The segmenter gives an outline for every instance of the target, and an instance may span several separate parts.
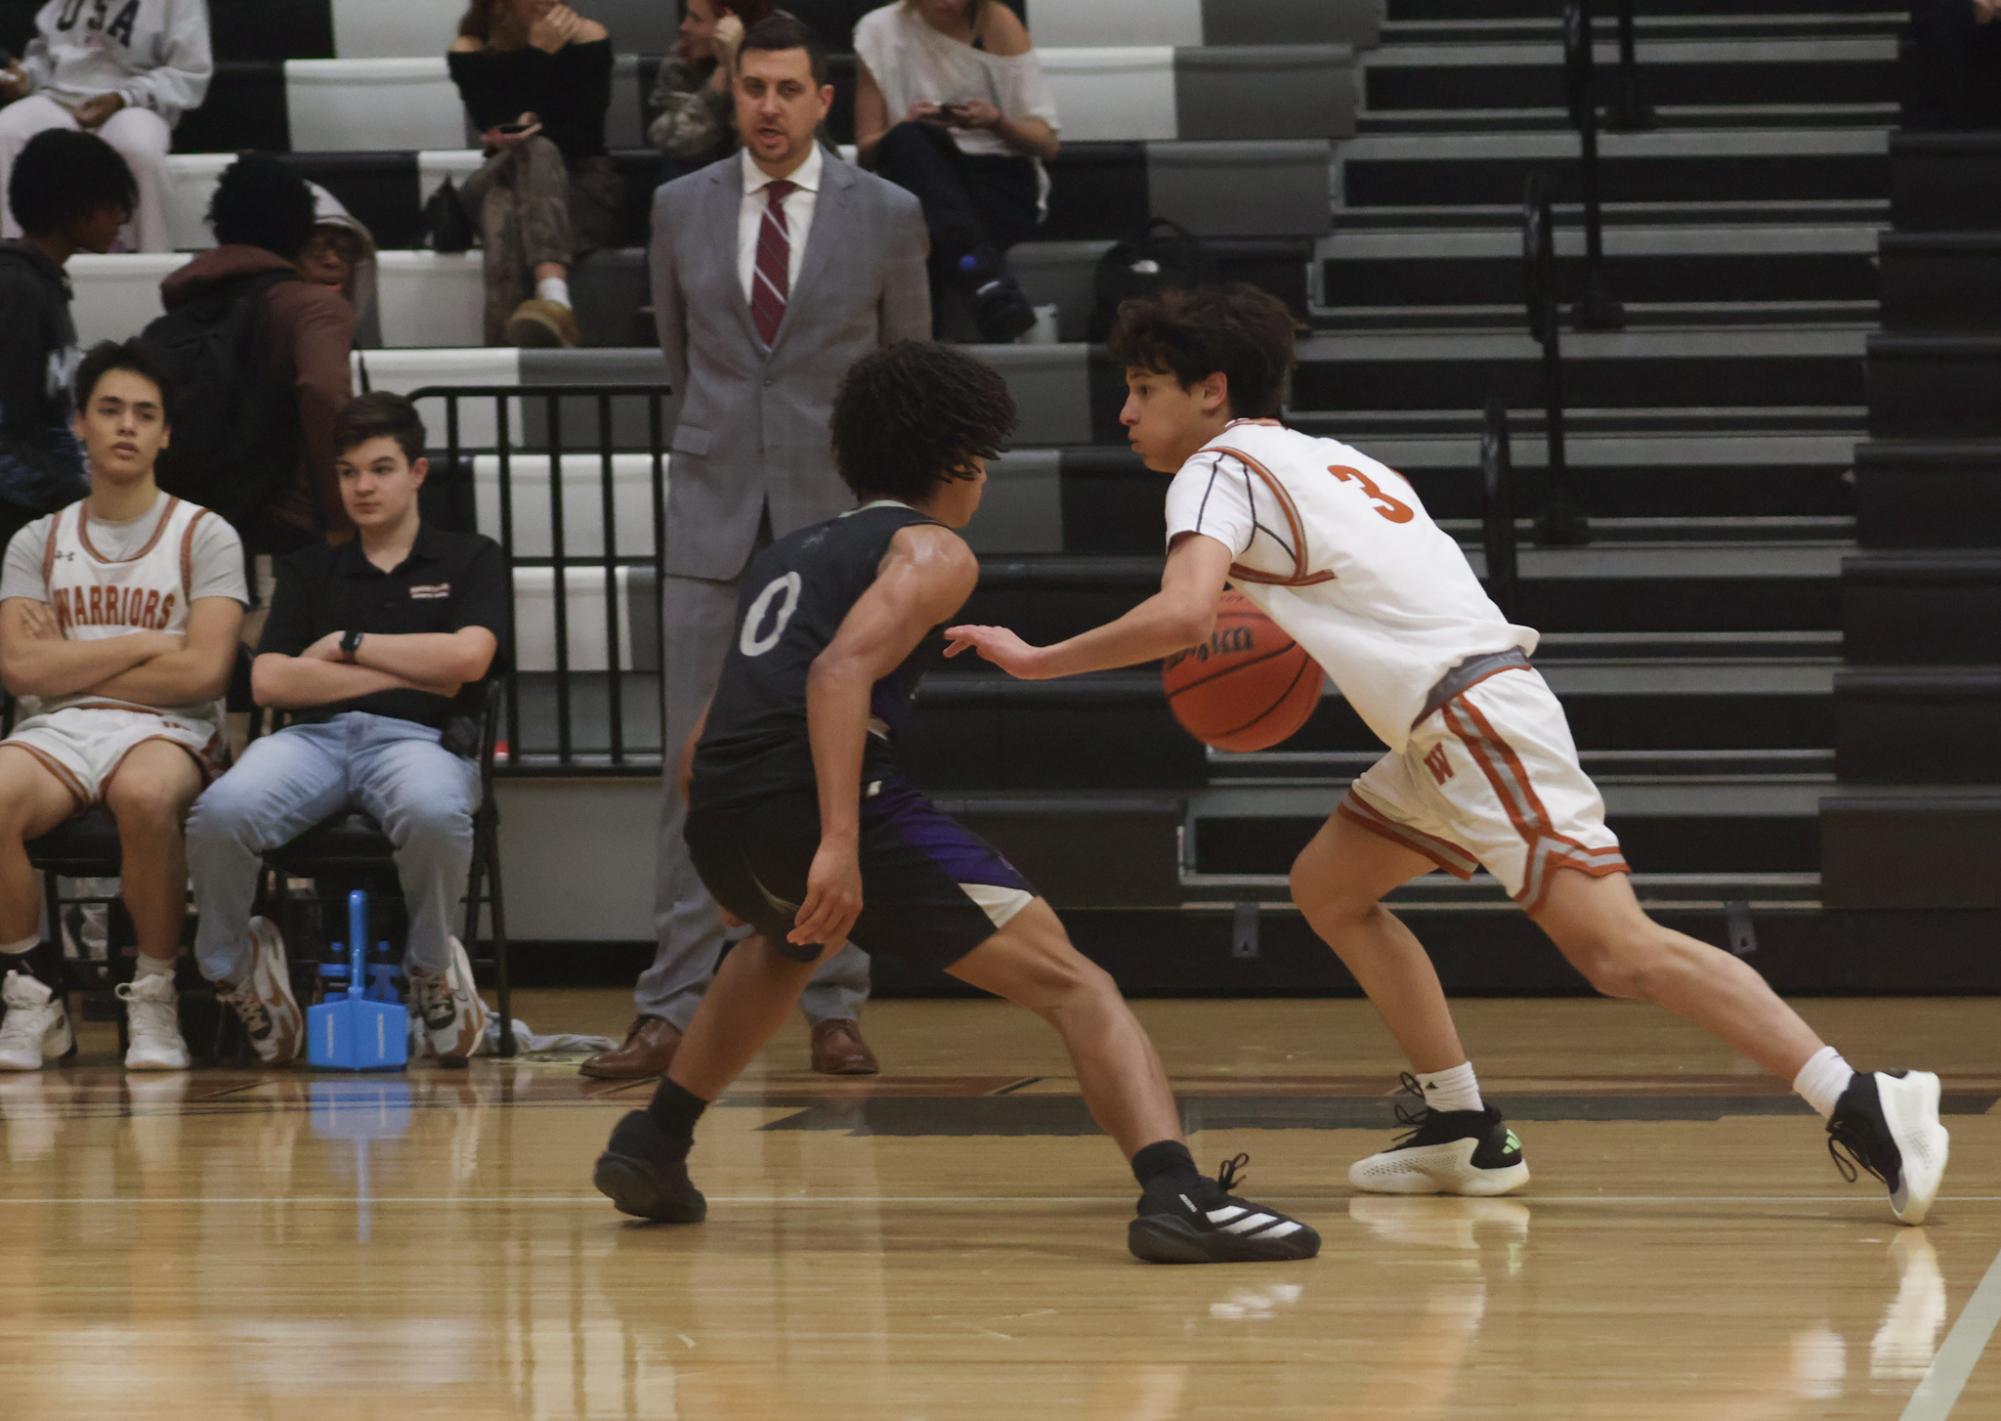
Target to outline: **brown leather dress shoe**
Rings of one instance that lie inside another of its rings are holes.
[[[642,1015],[635,1020],[623,1044],[611,1050],[600,1053],[584,1061],[579,1068],[581,1075],[599,1079],[638,1079],[661,1076],[666,1073],[681,1040],[681,1032],[664,1019]]]
[[[880,1068],[877,1059],[861,1037],[857,1023],[852,1019],[826,1019],[814,1024],[811,1031],[811,1065],[816,1073],[832,1075],[870,1075],[878,1073]]]

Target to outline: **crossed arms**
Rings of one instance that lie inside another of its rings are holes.
[[[233,668],[243,616],[242,605],[230,597],[201,598],[191,604],[186,635],[146,630],[95,640],[65,639],[50,606],[41,600],[16,597],[0,603],[0,678],[10,693],[39,699],[84,694],[165,709],[215,700],[225,695]]]
[[[485,627],[469,626],[450,633],[365,634],[352,663],[344,658],[340,648],[343,632],[329,632],[296,655],[264,651],[255,658],[252,669],[252,692],[259,705],[281,709],[302,709],[351,700],[387,691],[411,690],[450,699],[464,684],[484,678],[499,648],[495,634]]]

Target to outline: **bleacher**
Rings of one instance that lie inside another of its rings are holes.
[[[1594,522],[1589,547],[1523,549],[1521,616],[1547,633],[1538,660],[1561,697],[1651,906],[1667,921],[1715,940],[1753,923],[1763,969],[1786,989],[1992,988],[1952,945],[2001,922],[1994,902],[1954,905],[1950,930],[1884,951],[1906,919],[1825,889],[1822,840],[1852,822],[1855,708],[1856,599],[1886,564],[1857,568],[1859,496],[1865,544],[1908,514],[1904,479],[1993,491],[1992,335],[1906,344],[1874,332],[1899,247],[1876,242],[1909,154],[1892,146],[1896,16],[1871,0],[1668,0],[1640,16],[1640,62],[1661,126],[1602,139],[1608,274],[1630,317],[1623,333],[1566,335],[1571,458]],[[1561,280],[1577,284],[1576,140],[1563,115],[1560,27],[1554,0],[1377,0],[1148,0],[1144,26],[1122,0],[1028,0],[1026,12],[1065,119],[1047,226],[1014,255],[1031,300],[1058,305],[1061,344],[983,349],[1009,376],[1023,421],[971,533],[986,568],[970,616],[1057,637],[1131,604],[1158,579],[1160,480],[1134,463],[1116,429],[1118,378],[1082,341],[1096,257],[1150,215],[1174,217],[1210,242],[1225,273],[1267,284],[1308,322],[1291,419],[1359,445],[1406,472],[1449,530],[1478,546],[1480,407],[1497,394],[1515,410],[1523,511],[1542,501],[1541,357],[1521,318],[1520,195],[1531,170],[1556,180]],[[379,0],[211,0],[220,68],[209,105],[182,126],[176,166],[175,242],[199,248],[207,191],[237,145],[276,148],[370,224],[382,246],[378,342],[363,357],[376,388],[565,386],[563,540],[579,558],[615,551],[641,562],[652,550],[651,459],[642,422],[621,414],[613,450],[599,450],[588,391],[665,378],[657,352],[629,345],[655,155],[641,145],[641,98],[672,35],[675,7],[648,0],[591,4],[620,51],[612,143],[632,185],[625,246],[583,261],[572,279],[591,350],[479,350],[479,259],[419,249],[423,198],[479,164],[441,60],[457,7]],[[1211,755],[1172,727],[1151,670],[1032,686],[957,663],[928,679],[911,755],[916,775],[1005,846],[1067,912],[1080,940],[1133,991],[1340,991],[1340,967],[1282,903],[1289,859],[1376,747],[1335,693],[1295,740],[1262,756]],[[655,754],[652,571],[526,566],[518,577],[522,715],[512,772],[609,773],[581,750],[569,765],[534,760],[553,713],[559,584],[577,744],[598,740],[617,694],[629,742]],[[1401,896],[1459,990],[1573,990],[1577,984],[1491,882],[1436,879]],[[87,337],[129,330],[151,314],[166,257],[77,258],[78,320]],[[548,421],[532,398],[508,409],[517,553],[551,551]],[[500,430],[490,411],[467,408],[456,468],[483,528],[497,526]],[[794,3],[838,51],[869,0]],[[1925,438],[1924,400],[1988,412],[1947,445]],[[32,3],[0,4],[0,44],[15,36]],[[1954,250],[1978,266],[1992,251],[1967,237]],[[1972,671],[1938,697],[1964,707]],[[622,920],[644,926],[649,883]],[[1962,572],[1991,589],[1987,563]]]

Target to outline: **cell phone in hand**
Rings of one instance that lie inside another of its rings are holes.
[[[517,123],[498,124],[495,131],[504,136],[517,136],[529,133],[539,128],[539,124]]]

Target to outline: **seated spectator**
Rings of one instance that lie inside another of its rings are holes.
[[[503,550],[490,539],[421,524],[417,495],[428,473],[423,426],[408,399],[382,391],[358,398],[341,413],[335,430],[340,492],[359,535],[343,547],[312,546],[284,559],[253,667],[253,690],[259,704],[293,713],[290,725],[253,742],[238,764],[198,800],[188,825],[189,861],[199,915],[196,946],[200,967],[242,1019],[261,1061],[280,1065],[298,1055],[304,1022],[291,990],[283,942],[269,922],[252,916],[262,856],[336,813],[359,808],[376,818],[391,841],[410,922],[405,961],[413,1009],[438,1056],[462,1061],[480,1049],[487,1021],[465,950],[450,931],[467,889],[480,784],[477,756],[485,680],[496,664],[509,614],[509,582]]]
[[[167,157],[173,128],[181,115],[203,103],[213,70],[206,0],[147,0],[118,6],[50,0],[37,14],[35,35],[24,57],[0,71],[0,187],[23,146],[36,134],[54,127],[95,132],[123,156],[137,183],[137,196],[124,240],[127,250],[170,252]],[[11,238],[22,234],[16,215],[0,204],[0,236]]]
[[[357,323],[356,345],[379,345],[379,333],[373,320],[377,282],[378,249],[370,229],[351,215],[338,199],[317,184],[308,183],[316,207],[313,234],[297,264],[308,279],[338,291],[353,309]],[[365,338],[359,332],[371,332]]]
[[[983,341],[1013,341],[1033,326],[1036,315],[1005,266],[1004,251],[1030,234],[1046,214],[1047,178],[1041,164],[1059,151],[1057,112],[1025,26],[1009,7],[994,0],[902,0],[864,15],[854,31],[858,70],[855,119],[859,159],[920,198],[930,235],[934,311],[942,313],[949,295],[971,305]]]
[[[567,276],[576,259],[615,240],[622,206],[621,184],[605,147],[605,121],[610,99],[613,52],[605,27],[553,0],[472,0],[448,57],[450,70],[489,160],[464,186],[462,197],[484,249],[486,343],[531,347],[576,346],[582,338],[573,314]]]
[[[0,988],[7,1014],[0,1026],[0,1070],[32,1071],[67,1052],[73,1040],[62,997],[62,953],[37,933],[43,897],[24,845],[100,801],[116,821],[122,857],[122,896],[135,927],[139,954],[133,981],[116,989],[126,1005],[131,1042],[124,1063],[129,1070],[186,1070],[190,1059],[178,1026],[174,970],[186,914],[188,871],[182,825],[189,806],[218,769],[224,695],[234,666],[246,598],[241,544],[227,523],[207,510],[165,494],[154,480],[155,457],[168,440],[173,409],[162,372],[142,343],[100,344],[80,363],[74,431],[87,450],[91,473],[89,498],[29,525],[11,540],[0,576],[0,679],[22,702],[23,717],[0,747]]]
[[[1906,104],[1908,125],[1919,128],[2001,128],[2001,22],[2001,0],[1912,0],[1912,18],[1917,60],[1910,72],[1913,87]]]
[[[668,157],[660,179],[663,184],[735,152],[739,146],[732,89],[736,68],[736,51],[746,29],[772,12],[771,0],[686,0],[678,44],[662,63],[649,103],[649,140]]]
[[[223,171],[207,216],[218,244],[163,279],[161,293],[169,317],[199,302],[260,299],[265,309],[255,328],[262,341],[260,368],[243,372],[241,388],[248,397],[277,404],[278,409],[250,411],[262,448],[249,450],[249,466],[240,476],[263,487],[246,513],[236,501],[210,500],[231,516],[253,552],[277,554],[311,542],[352,536],[334,475],[333,424],[351,397],[351,358],[357,313],[339,294],[308,276],[299,264],[316,234],[315,200],[307,183],[278,159],[249,153]],[[194,441],[183,440],[182,456],[189,456]],[[211,468],[192,471],[197,476],[215,476]]]
[[[0,346],[0,549],[26,524],[84,497],[89,488],[82,450],[73,432],[71,387],[80,352],[70,308],[72,292],[63,268],[76,251],[106,253],[129,216],[137,195],[132,175],[116,152],[95,135],[59,129],[42,132],[26,144],[12,170],[6,198],[20,216],[24,238],[0,244],[0,330],[8,334]]]

